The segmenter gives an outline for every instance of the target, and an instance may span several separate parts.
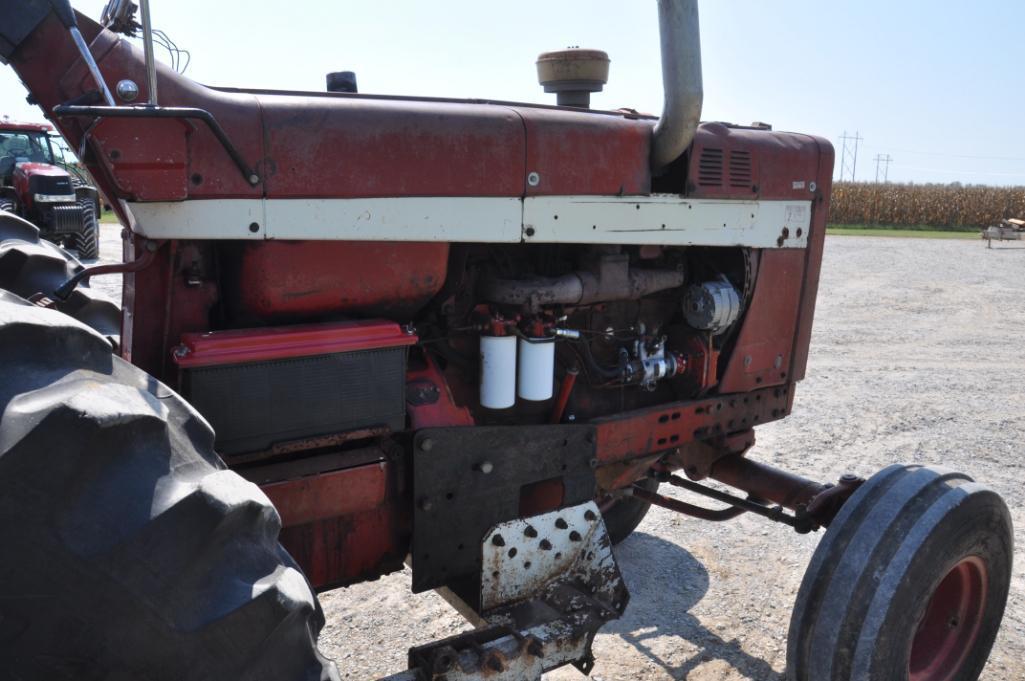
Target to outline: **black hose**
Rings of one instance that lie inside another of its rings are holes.
[[[589,342],[585,340],[580,343],[583,349],[582,355],[589,371],[603,378],[610,379],[621,378],[628,362],[627,357],[621,353],[619,364],[616,368],[611,369],[600,366],[592,355]]]

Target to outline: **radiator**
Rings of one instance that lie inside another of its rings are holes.
[[[328,324],[184,334],[173,355],[180,370],[180,391],[215,429],[217,451],[226,455],[266,450],[283,443],[369,428],[403,429],[405,425],[405,381],[407,348],[416,342],[416,337],[403,332],[397,324],[385,321],[363,321]]]

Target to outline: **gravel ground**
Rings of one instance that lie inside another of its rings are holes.
[[[752,457],[826,481],[848,471],[867,476],[893,462],[936,464],[966,471],[1001,492],[1013,512],[1017,547],[1025,546],[1025,491],[1021,444],[1025,427],[1025,247],[1008,245],[988,250],[975,241],[830,236],[827,242],[808,376],[798,387],[794,414],[783,421],[759,427]],[[596,638],[594,679],[781,680],[790,608],[819,535],[803,536],[747,515],[726,524],[704,523],[655,508],[616,553],[633,598],[623,619],[608,625]],[[344,678],[372,679],[404,668],[407,648],[470,628],[437,594],[409,594],[410,574],[406,571],[376,581],[320,595],[328,622],[321,636],[321,650],[337,661]],[[1025,680],[1025,561],[1019,547],[1005,621],[982,679],[989,681]],[[119,258],[118,227],[104,225],[103,256]],[[552,681],[582,678],[571,667],[546,676]],[[114,278],[105,278],[98,287],[117,288]]]

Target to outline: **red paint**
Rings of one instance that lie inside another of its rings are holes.
[[[165,106],[190,106],[209,110],[264,181],[257,187],[249,186],[207,128],[178,120],[108,119],[91,133],[87,162],[107,197],[148,201],[265,196],[270,198],[440,196],[519,196],[530,193],[603,194],[644,193],[650,190],[649,159],[651,120],[624,113],[585,113],[561,108],[494,102],[318,93],[280,93],[206,88],[158,64],[159,101]],[[95,89],[61,25],[51,16],[27,40],[11,63],[45,110]],[[81,29],[109,83],[129,78],[144,87],[139,97],[145,97],[145,69],[142,51],[80,15]],[[57,126],[73,146],[79,145],[90,119],[60,119]],[[538,187],[528,187],[526,177],[536,171],[542,179]]]
[[[409,346],[416,343],[416,337],[406,333],[394,322],[376,320],[307,325],[183,334],[181,346],[189,351],[181,357],[176,352],[174,361],[181,368],[188,368],[340,353],[389,347]]]
[[[722,374],[718,389],[724,393],[744,392],[762,387],[782,384],[788,380],[794,346],[796,326],[800,304],[806,255],[803,249],[781,249],[762,251],[754,293],[729,361]]]
[[[579,370],[575,367],[571,367],[565,374],[560,384],[559,391],[552,412],[549,422],[553,424],[558,424],[562,422],[566,407],[579,374]]]
[[[820,149],[817,139],[803,134],[767,131],[716,123],[705,123],[698,127],[688,161],[687,194],[695,198],[778,199],[795,199],[812,200],[815,196],[810,183],[820,181]]]
[[[49,132],[53,131],[53,127],[45,123],[21,122],[4,119],[0,121],[0,131],[14,131],[37,132]]]
[[[592,420],[597,430],[596,456],[602,464],[617,463],[653,453],[668,451],[690,442],[746,430],[754,425],[781,418],[787,415],[788,390],[784,388],[770,388],[743,394],[734,394],[705,399],[673,403]]]
[[[475,422],[468,408],[456,405],[447,380],[429,355],[424,353],[412,359],[407,374],[407,409],[411,430],[433,427],[462,426],[474,426]],[[435,395],[437,399],[413,402],[408,399],[411,394],[417,391]]]
[[[281,516],[283,527],[289,527],[334,517],[354,514],[381,506],[387,498],[387,478],[383,463],[366,465],[350,469],[328,472],[293,480],[269,483],[261,488],[275,506]]]
[[[408,521],[399,483],[401,477],[390,463],[380,462],[288,481],[271,483],[262,487],[281,515],[283,528],[278,539],[303,570],[313,586],[319,590],[346,585],[400,568],[409,545]]]
[[[988,567],[980,557],[970,556],[956,564],[939,584],[931,596],[916,630],[909,655],[908,670],[908,681],[951,681],[957,677],[976,641],[985,617],[985,609],[988,586]]]
[[[798,326],[794,343],[795,347],[791,371],[791,380],[796,381],[802,380],[805,376],[821,268],[831,190],[834,153],[832,146],[828,141],[820,138],[814,138],[819,148],[818,187],[818,195],[813,203],[812,220],[806,253],[806,262]]]
[[[32,162],[23,162],[16,165],[15,174],[21,173],[28,176],[68,177],[68,173],[64,170],[55,166],[46,163]]]
[[[267,196],[274,198],[323,197],[339,198],[409,196],[519,196],[525,184],[523,125],[513,109],[482,104],[363,97],[259,95],[254,97],[262,109],[267,147]],[[255,118],[247,124],[256,127],[260,123]]]
[[[22,162],[15,165],[12,177],[12,185],[21,202],[25,209],[29,209],[35,204],[34,193],[29,190],[30,179],[35,176],[59,177],[68,178],[69,174],[63,169],[49,164],[36,162]]]
[[[552,479],[544,480],[522,486],[520,492],[520,498],[518,512],[521,517],[529,517],[558,509],[562,506],[565,496],[565,484],[561,477]]]
[[[584,112],[564,109],[532,108],[524,106],[516,108],[526,129],[526,173],[538,173],[538,185],[526,185],[526,195],[554,195],[599,194],[605,195],[646,194],[650,192],[651,177],[649,164],[651,132],[655,120],[628,117],[617,113]]]
[[[109,118],[101,120],[93,132],[97,154],[115,185],[118,197],[133,201],[164,200],[182,200],[189,197],[189,123],[179,120],[130,120]]]
[[[292,241],[268,241],[243,244],[237,256],[237,272],[229,278],[240,286],[225,291],[225,301],[237,318],[258,320],[262,323],[276,319],[292,319],[333,314],[384,316],[399,319],[410,319],[441,289],[446,277],[449,247],[446,243]]]

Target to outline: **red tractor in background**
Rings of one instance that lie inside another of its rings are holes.
[[[750,512],[804,533],[828,527],[802,582],[790,627],[787,676],[794,681],[869,679],[976,679],[996,637],[1010,585],[1012,540],[1009,512],[998,495],[962,474],[903,464],[825,485],[751,460],[755,426],[789,415],[808,357],[834,156],[827,140],[758,126],[699,122],[703,93],[696,0],[659,0],[665,106],[662,116],[590,109],[588,94],[601,87],[608,61],[595,50],[543,55],[538,72],[558,106],[359,94],[350,77],[336,93],[204,87],[154,62],[147,0],[138,25],[132,2],[111,1],[100,24],[75,13],[65,0],[0,0],[0,54],[86,165],[126,227],[123,264],[85,268],[39,240],[39,230],[8,212],[0,215],[0,575],[0,661],[15,679],[337,679],[315,644],[324,619],[314,594],[411,566],[413,591],[437,590],[478,627],[469,633],[415,646],[395,680],[537,679],[565,663],[589,672],[593,637],[630,601],[611,546],[629,535],[652,504],[715,522]],[[121,311],[91,294],[87,279],[117,271],[125,277]],[[662,483],[726,504],[715,509],[658,494]],[[143,51],[124,38],[142,29]]]
[[[84,175],[69,168],[59,150],[55,151],[51,136],[53,128],[47,124],[16,122],[4,117],[0,122],[0,209],[19,215],[36,225],[43,237],[75,249],[81,259],[96,259],[99,252],[99,220],[101,205],[98,191],[89,184]]]

